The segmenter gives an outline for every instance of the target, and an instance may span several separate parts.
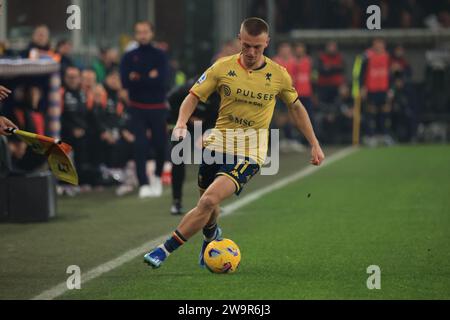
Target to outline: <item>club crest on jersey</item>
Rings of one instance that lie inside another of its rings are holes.
[[[197,81],[197,84],[200,84],[206,80],[206,73],[203,73]]]
[[[230,96],[231,94],[231,89],[230,87],[226,85],[222,85],[222,88],[225,96]]]

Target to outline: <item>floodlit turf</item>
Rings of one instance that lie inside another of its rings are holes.
[[[240,247],[242,254],[241,266],[237,273],[229,275],[216,275],[197,267],[197,261],[201,238],[196,236],[177,252],[157,271],[143,264],[141,257],[82,285],[82,289],[66,292],[61,299],[420,299],[450,299],[450,146],[401,146],[392,148],[363,149],[307,177],[263,197],[220,221],[225,236],[234,240]],[[170,230],[180,218],[167,215],[168,197],[143,203],[136,200],[134,196],[117,199],[108,192],[59,201],[61,216],[49,224],[13,225],[0,225],[0,298],[29,298],[67,279],[65,267],[77,263],[84,272]],[[289,175],[306,162],[305,156],[287,157],[280,176],[255,178],[241,196]],[[381,269],[381,290],[367,290],[368,265],[378,265]],[[195,202],[196,191],[187,189],[186,194],[187,207]],[[190,171],[188,187],[194,185],[195,173]]]
[[[220,221],[225,236],[237,241],[242,253],[241,269],[234,275],[215,275],[197,267],[197,257],[201,239],[197,236],[172,256],[161,269],[153,270],[145,266],[139,258],[84,285],[81,290],[68,292],[61,298],[99,299],[345,299],[450,299],[450,148],[442,146],[424,147],[399,147],[384,149],[362,150],[302,180],[276,191],[260,200],[240,209],[237,213]],[[367,275],[366,268],[370,265],[378,265],[381,269],[381,290],[368,290],[366,286]]]
[[[28,299],[66,280],[68,276],[65,271],[69,265],[77,265],[85,272],[122,254],[127,251],[173,230],[173,226],[177,224],[181,217],[169,215],[170,203],[170,188],[166,187],[162,198],[154,199],[138,200],[137,192],[118,199],[111,190],[80,195],[74,198],[62,197],[58,199],[58,216],[47,223],[21,224],[0,224],[0,299]],[[276,179],[284,177],[308,164],[307,154],[282,154],[282,166]],[[193,207],[198,198],[198,190],[196,186],[197,175],[197,166],[189,165],[187,169],[187,180],[184,189],[184,203],[187,208]],[[250,192],[270,183],[273,177],[256,176],[246,190]],[[337,148],[326,148],[326,154],[332,154]]]

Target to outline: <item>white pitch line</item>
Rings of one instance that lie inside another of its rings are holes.
[[[293,175],[282,179],[268,186],[255,191],[236,201],[224,207],[222,217],[230,215],[235,212],[240,208],[260,198],[266,194],[283,187],[297,180],[305,177],[349,155],[358,149],[349,147],[339,151],[327,158],[320,167],[310,166]],[[130,250],[121,255],[116,258],[102,264],[81,275],[82,283],[83,284],[102,275],[103,274],[117,268],[122,265],[143,254],[152,248],[158,245],[169,237],[171,234],[166,234],[145,243],[140,246]],[[51,300],[56,298],[64,293],[68,290],[66,282],[62,282],[32,298],[32,300]]]

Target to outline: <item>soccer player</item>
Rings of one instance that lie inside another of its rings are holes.
[[[223,149],[223,140],[218,132],[230,132],[226,129],[263,129],[268,130],[275,104],[275,97],[282,99],[289,108],[289,113],[297,127],[305,136],[311,146],[311,163],[318,166],[325,158],[314,132],[307,113],[292,85],[292,79],[285,69],[262,54],[269,43],[268,25],[263,19],[253,17],[243,21],[238,38],[241,45],[241,53],[220,59],[201,76],[182,103],[174,132],[174,137],[185,138],[187,123],[199,101],[204,102],[213,91],[218,91],[221,97],[221,101],[215,129],[204,142],[205,151],[225,155],[228,151]],[[196,206],[184,216],[171,237],[150,252],[144,255],[144,261],[154,268],[160,267],[170,254],[203,228],[204,241],[201,249],[199,263],[204,267],[203,252],[209,242],[221,237],[221,230],[217,224],[220,203],[234,193],[238,195],[244,186],[259,170],[267,151],[267,139],[255,147],[233,149],[232,157],[234,163],[218,163],[208,164],[204,162],[200,165],[198,179],[201,196]],[[258,151],[262,151],[263,157],[254,156]]]

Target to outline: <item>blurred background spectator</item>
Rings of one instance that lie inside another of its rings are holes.
[[[92,68],[95,72],[96,76],[98,82],[103,82],[108,72],[118,67],[119,63],[119,54],[117,49],[108,47],[106,48],[101,48],[99,56],[92,64]]]
[[[322,103],[334,103],[338,95],[338,91],[341,85],[345,84],[345,77],[344,73],[345,69],[345,61],[343,55],[338,51],[338,47],[336,41],[330,41],[326,44],[324,52],[319,53],[317,64],[318,78],[317,84],[318,88],[318,94]]]
[[[73,60],[71,56],[72,56],[73,45],[72,45],[71,41],[70,41],[66,39],[59,40],[56,46],[56,52],[60,57],[60,71],[61,77],[63,77],[67,68],[67,67],[75,65]]]

